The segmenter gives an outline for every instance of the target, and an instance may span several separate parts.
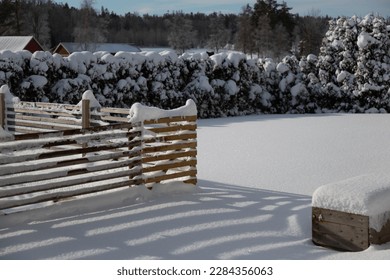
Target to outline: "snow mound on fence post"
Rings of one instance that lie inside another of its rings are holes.
[[[4,85],[0,87],[0,93],[3,93],[5,96],[5,103],[8,104],[20,102],[20,99],[17,97],[16,97],[11,93],[9,88],[8,85]]]
[[[7,104],[20,102],[19,98],[13,96],[9,89],[8,85],[4,85],[0,87],[0,93],[3,93],[4,95],[6,105]],[[4,129],[0,124],[0,142],[9,141],[13,140],[14,138],[14,136],[10,133],[9,133],[7,129],[7,125],[6,124]]]
[[[90,108],[101,108],[101,105],[95,97],[92,91],[93,90],[88,90],[84,92],[82,96],[82,98],[83,99],[76,105],[81,107],[82,105],[82,100],[90,100]]]
[[[128,119],[129,117],[129,122],[142,122],[146,120],[150,120],[168,117],[179,116],[192,116],[197,115],[197,110],[195,102],[189,98],[184,106],[174,109],[170,110],[166,110],[155,107],[150,107],[137,103],[133,104],[130,109]]]

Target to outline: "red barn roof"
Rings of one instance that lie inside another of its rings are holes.
[[[33,53],[36,51],[41,51],[45,50],[43,48],[36,39],[32,36],[0,36],[0,50],[9,50],[14,52],[23,50],[27,50]]]

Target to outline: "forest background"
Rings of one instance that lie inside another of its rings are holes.
[[[217,53],[222,48],[234,49],[249,54],[280,59],[286,55],[305,56],[309,54],[319,54],[322,39],[328,28],[329,16],[322,16],[320,10],[313,10],[302,16],[291,13],[291,9],[285,2],[279,3],[275,0],[257,0],[252,7],[249,3],[235,14],[224,14],[216,12],[210,14],[198,13],[184,13],[180,11],[168,12],[162,15],[139,14],[130,11],[121,16],[103,7],[96,9],[94,0],[80,0],[80,8],[71,7],[67,4],[59,3],[49,0],[0,0],[0,36],[33,35],[48,51],[61,42],[100,43],[128,43],[143,47],[170,47],[182,53],[191,48],[206,48]]]

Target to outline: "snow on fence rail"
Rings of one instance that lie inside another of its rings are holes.
[[[91,98],[86,98],[78,105],[70,105],[47,103],[15,102],[11,103],[7,102],[4,93],[0,96],[0,210],[21,209],[28,204],[40,205],[75,196],[95,194],[141,184],[152,189],[154,183],[177,181],[196,185],[197,144],[196,137],[196,105],[189,100],[186,105],[180,108],[168,111],[136,104],[130,109],[89,107],[96,102]]]

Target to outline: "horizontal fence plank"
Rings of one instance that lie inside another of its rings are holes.
[[[191,171],[186,171],[169,174],[163,175],[159,175],[147,178],[144,179],[144,183],[148,184],[151,183],[157,183],[163,181],[175,179],[190,176],[195,177],[197,173],[196,170],[189,170]]]
[[[128,118],[122,117],[106,116],[101,116],[101,119],[105,121],[123,122],[128,122],[129,120]]]
[[[105,125],[94,127],[73,129],[69,130],[59,131],[55,133],[51,132],[40,132],[32,134],[23,135],[19,135],[15,136],[15,140],[38,139],[47,137],[52,136],[53,138],[56,134],[59,138],[60,137],[78,134],[82,134],[93,133],[102,131],[113,130],[126,129],[130,130],[131,129],[135,129],[135,130],[139,129],[139,124],[125,123],[117,123],[115,124]]]
[[[80,126],[81,124],[81,120],[76,118],[51,118],[45,117],[31,116],[19,114],[8,114],[6,119],[25,120],[39,122],[45,122],[65,124],[69,125]]]
[[[22,101],[18,103],[20,107],[24,107],[41,108],[49,109],[54,108],[61,109],[72,110],[79,109],[79,106],[75,105],[67,104],[56,103],[40,102],[32,102]]]
[[[183,183],[195,185],[197,185],[197,178],[189,178],[191,179],[183,180]]]
[[[144,123],[145,125],[152,124],[168,123],[175,122],[193,122],[197,120],[197,116],[172,116],[174,117],[158,118],[160,119],[145,120]]]
[[[186,131],[186,130],[190,131],[194,131],[197,129],[197,125],[195,124],[187,124],[183,125],[178,125],[162,127],[150,128],[148,128],[146,129],[154,133],[164,133],[182,131]]]
[[[18,132],[20,136],[22,134],[26,134],[39,133],[44,131],[42,129],[26,128],[17,127],[8,125],[8,127],[7,128],[9,132],[11,132],[15,133],[15,137],[17,135]],[[45,132],[52,132],[52,130],[45,130]]]
[[[10,125],[22,127],[35,128],[40,129],[55,130],[59,130],[74,129],[78,127],[76,125],[72,125],[56,123],[52,123],[48,121],[47,123],[41,122],[28,121],[16,120],[10,120],[8,119],[6,124]]]
[[[196,157],[197,153],[197,151],[195,150],[190,150],[192,151],[178,152],[174,152],[167,154],[153,155],[155,154],[149,155],[143,155],[142,160],[143,163],[149,163],[159,161],[167,160],[171,160],[180,158],[187,157],[191,158],[192,157]]]
[[[40,160],[30,161],[26,164],[21,165],[17,163],[4,165],[0,167],[0,176],[9,175],[27,172],[36,171],[44,169],[50,169],[54,168],[71,166],[79,164],[84,164],[97,162],[107,160],[118,160],[122,158],[139,156],[141,151],[142,150],[138,149],[133,150],[109,152],[109,153],[101,155],[95,155],[78,158],[67,159],[63,158],[55,159],[53,161],[47,160]]]
[[[197,147],[197,143],[195,142],[186,142],[188,143],[169,144],[165,144],[157,146],[145,146],[143,149],[143,154],[160,152],[173,151],[183,149],[193,149]]]
[[[69,111],[57,109],[44,110],[37,108],[33,108],[15,107],[8,107],[7,110],[11,112],[19,113],[23,113],[39,115],[54,116],[71,117],[75,117],[73,116],[78,114],[77,113],[77,111]],[[80,116],[81,114],[82,113],[78,113]]]
[[[108,107],[104,107],[99,109],[100,112],[113,113],[118,114],[129,115],[129,113],[130,109],[118,108]]]
[[[0,210],[1,210],[34,204],[45,202],[58,200],[72,197],[100,192],[111,190],[118,188],[142,184],[142,179],[137,178],[133,179],[129,179],[125,181],[119,182],[108,182],[104,184],[99,184],[99,186],[69,191],[64,191],[53,194],[46,194],[31,198],[19,199],[21,200],[7,201],[8,200],[2,201],[0,199]]]
[[[57,146],[77,144],[82,144],[97,140],[105,141],[117,139],[127,139],[125,141],[130,138],[134,138],[138,133],[117,130],[115,131],[102,131],[94,133],[84,134],[78,134],[72,135],[65,137],[57,136],[56,134],[49,138],[42,138],[34,140],[30,140],[11,142],[0,143],[0,151],[6,151],[6,152],[19,150],[18,151],[28,150],[36,148],[48,148]]]
[[[137,147],[139,147],[142,142],[140,139],[140,141],[128,142],[113,143],[99,146],[82,148],[77,148],[69,150],[51,151],[52,152],[33,154],[26,155],[22,155],[15,157],[10,157],[0,158],[0,164],[11,163],[23,162],[29,160],[47,159],[52,158],[69,156],[79,154],[84,154],[112,150],[122,148],[126,148],[131,149]]]
[[[144,142],[147,143],[166,142],[180,140],[186,140],[195,139],[197,138],[197,134],[195,133],[187,133],[185,134],[179,134],[163,136],[158,136],[149,138],[145,137]]]
[[[82,175],[96,172],[101,171],[106,171],[123,167],[133,167],[137,166],[141,164],[141,160],[135,154],[135,157],[129,160],[110,162],[103,165],[97,165],[83,166],[79,167],[76,165],[71,168],[67,169],[49,170],[49,172],[43,172],[47,169],[40,169],[41,173],[28,174],[16,176],[10,176],[0,179],[0,187],[9,186],[17,184],[24,184],[33,182],[42,181],[61,178],[74,176],[82,174]],[[6,193],[13,193],[10,191]]]
[[[70,178],[66,180],[58,180],[54,182],[42,183],[38,185],[33,186],[16,188],[4,190],[0,190],[0,198],[4,198],[14,196],[18,196],[22,195],[31,194],[44,191],[53,191],[57,189],[72,188],[77,185],[83,184],[94,183],[107,180],[116,179],[122,177],[124,178],[140,176],[142,173],[141,167],[137,169],[131,169],[119,171],[112,173],[96,174],[93,176],[87,176],[75,178]],[[129,167],[133,168],[138,166],[138,162],[132,166]]]
[[[196,166],[197,162],[196,160],[187,160],[183,161],[178,161],[173,163],[169,163],[159,164],[149,167],[143,167],[143,173],[146,173],[158,171],[165,171],[167,170],[174,169],[182,167],[186,167],[190,166],[192,167]]]

